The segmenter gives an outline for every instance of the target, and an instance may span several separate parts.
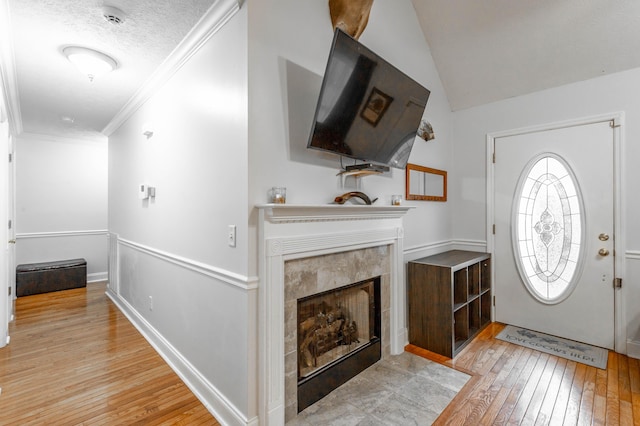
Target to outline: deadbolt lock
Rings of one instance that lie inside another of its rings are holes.
[[[598,238],[599,238],[599,240],[603,241],[607,241],[609,239],[609,235],[605,233],[601,233]]]

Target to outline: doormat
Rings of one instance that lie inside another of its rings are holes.
[[[532,349],[578,362],[601,369],[606,369],[608,357],[608,350],[586,344],[541,333],[518,327],[508,325],[495,337],[498,339],[523,346]]]

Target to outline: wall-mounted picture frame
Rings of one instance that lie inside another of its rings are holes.
[[[393,98],[374,87],[371,92],[360,114],[363,119],[375,127],[378,123],[386,111],[393,100]]]

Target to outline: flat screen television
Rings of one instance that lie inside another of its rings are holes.
[[[430,91],[341,30],[336,29],[317,104],[312,128],[307,145],[308,148],[326,151],[370,163],[402,169],[406,166],[429,95]]]

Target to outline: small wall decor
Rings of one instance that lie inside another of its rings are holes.
[[[447,171],[435,169],[408,163],[406,169],[406,195],[406,200],[439,201],[443,202],[447,201]]]
[[[422,119],[419,127],[417,133],[418,136],[426,141],[434,140],[435,136],[434,131],[432,126],[431,123],[424,119]]]
[[[375,127],[378,123],[388,108],[393,99],[393,98],[374,87],[371,92],[367,101],[360,115],[365,120]]]

